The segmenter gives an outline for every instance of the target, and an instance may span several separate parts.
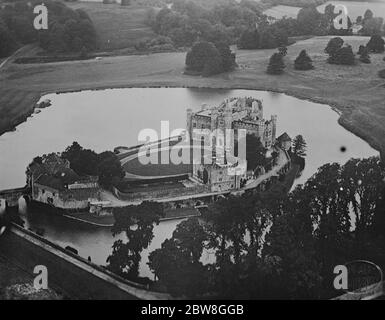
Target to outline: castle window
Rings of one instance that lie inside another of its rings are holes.
[[[42,194],[45,194],[45,189],[42,189]]]
[[[197,125],[194,121],[193,126],[193,128],[196,128]]]

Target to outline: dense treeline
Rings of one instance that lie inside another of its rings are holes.
[[[45,1],[44,3],[48,9],[48,22],[49,20],[48,30],[43,30],[37,31],[32,24],[36,16],[33,12],[34,6],[42,3],[35,1],[28,2],[24,1],[20,1],[13,4],[9,4],[0,10],[0,57],[8,56],[19,46],[26,44],[37,42],[42,48],[49,52],[56,53],[70,52],[91,51],[97,48],[97,35],[93,24],[87,13],[81,9],[73,10],[69,8],[63,3],[54,1]]]
[[[177,47],[190,46],[198,40],[202,40],[210,42],[225,42],[231,44],[236,42],[242,32],[253,27],[263,19],[259,5],[255,1],[244,0],[239,4],[235,3],[219,4],[211,8],[204,7],[197,4],[192,1],[180,1],[174,2],[172,9],[164,8],[156,15],[150,18],[150,23],[154,30],[158,34],[170,37]]]
[[[110,189],[119,184],[124,176],[124,172],[117,157],[113,152],[107,151],[98,154],[92,150],[88,149],[85,149],[76,142],[73,142],[72,146],[68,146],[65,150],[59,154],[62,158],[68,160],[70,164],[70,168],[76,172],[80,176],[98,176],[100,185],[106,189]],[[43,155],[34,158],[32,162],[39,163],[44,162],[48,155]]]
[[[333,289],[334,267],[357,259],[369,260],[384,268],[385,261],[385,243],[384,238],[385,216],[385,172],[377,157],[362,160],[352,159],[342,166],[336,163],[323,165],[304,185],[300,185],[286,197],[279,199],[262,197],[251,194],[219,200],[210,206],[203,220],[191,219],[181,223],[174,232],[172,238],[164,242],[161,247],[150,254],[149,265],[158,280],[158,287],[178,296],[197,298],[203,297],[256,299],[279,298],[293,299],[320,298],[329,298],[342,294]],[[207,256],[202,257],[204,250],[216,259],[207,261]]]
[[[186,73],[195,74],[199,74],[205,76],[209,76],[226,72],[233,70],[236,65],[236,57],[234,53],[232,53],[230,48],[227,43],[223,42],[218,42],[214,44],[210,42],[197,42],[187,54],[186,57]]]

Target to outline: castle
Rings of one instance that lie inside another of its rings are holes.
[[[237,133],[240,129],[244,129],[246,133],[258,137],[263,146],[267,149],[272,148],[276,141],[276,134],[277,116],[273,115],[270,120],[263,119],[263,106],[261,101],[251,97],[227,99],[217,107],[211,108],[204,103],[200,111],[194,113],[191,109],[187,109],[187,124],[186,128],[191,141],[194,139],[194,130],[207,130],[210,132],[224,132],[228,129],[232,129],[236,138]],[[213,155],[214,162],[199,161],[193,164],[193,168],[192,177],[200,182],[211,186],[211,192],[219,192],[229,190],[236,190],[241,188],[241,180],[245,178],[246,172],[241,175],[232,173],[231,169],[234,165],[222,160],[228,147],[226,140],[219,142],[214,139],[211,145],[216,151]],[[217,144],[222,144],[222,152],[218,154]],[[242,165],[247,167],[247,163]]]

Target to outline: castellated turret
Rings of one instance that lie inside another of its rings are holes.
[[[257,100],[254,100],[251,105],[251,110],[250,117],[254,120],[259,120],[263,119],[263,109],[261,101]]]
[[[191,108],[188,108],[186,111],[186,129],[187,133],[191,136],[188,138],[192,139],[192,122],[193,112]]]

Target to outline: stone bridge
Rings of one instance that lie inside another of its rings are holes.
[[[6,208],[18,207],[18,203],[20,198],[23,197],[27,197],[29,200],[30,194],[30,188],[26,186],[26,187],[3,190],[0,191],[0,213],[6,210]]]

